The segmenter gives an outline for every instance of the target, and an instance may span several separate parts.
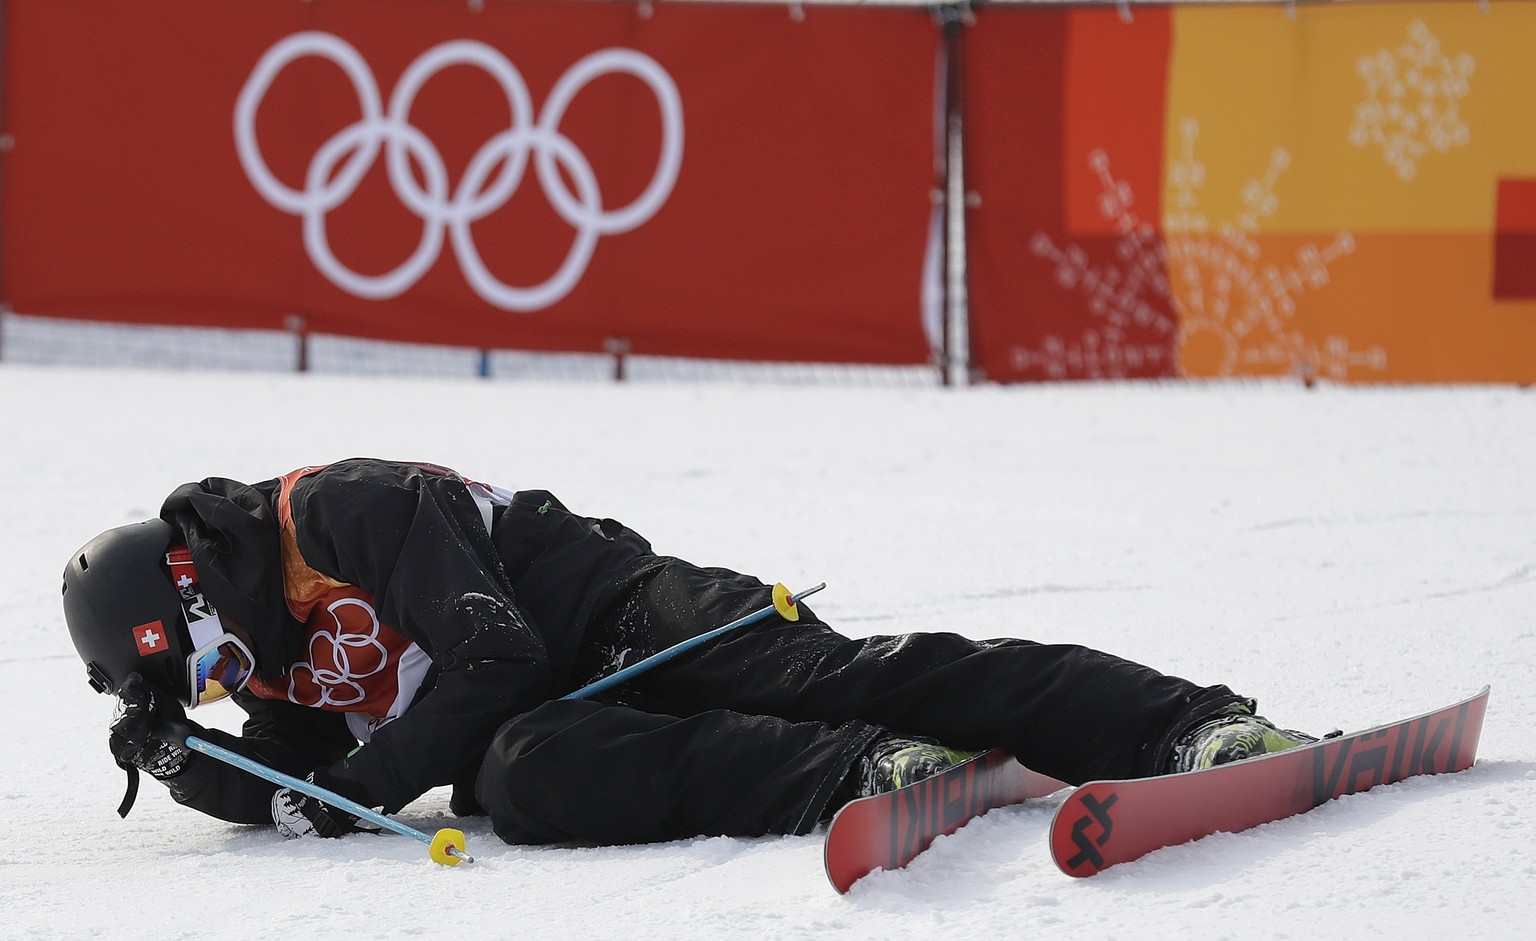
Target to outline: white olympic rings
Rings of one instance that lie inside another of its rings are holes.
[[[377,300],[397,297],[416,283],[438,260],[446,231],[463,274],[477,295],[499,309],[524,312],[542,309],[562,300],[582,278],[600,236],[632,230],[650,219],[666,201],[677,179],[683,152],[683,109],[675,83],[657,61],[633,49],[607,48],[581,58],[559,78],[537,117],[527,84],[513,64],[495,48],[474,40],[449,41],[430,48],[410,64],[395,87],[385,113],[378,84],[367,62],[353,46],[334,34],[312,31],[292,34],[271,47],[258,62],[238,96],[233,122],[239,160],[250,182],[273,207],[302,218],[304,246],[316,268],[336,286],[357,296]],[[661,153],[648,186],[627,206],[605,210],[594,170],[582,151],[558,129],[574,97],[593,79],[612,73],[627,73],[642,80],[657,98],[662,125]],[[309,162],[302,190],[279,181],[262,156],[255,129],[257,110],[278,74],[290,63],[310,55],[333,61],[352,82],[362,113],[361,119],[343,128],[321,145]],[[520,185],[531,159],[540,184],[555,211],[577,234],[557,272],[531,288],[507,285],[489,271],[474,240],[471,225],[507,204]],[[451,194],[446,165],[436,145],[409,120],[420,88],[441,70],[456,65],[476,66],[500,85],[511,111],[511,127],[492,136],[476,153]],[[396,268],[381,275],[363,275],[342,264],[330,246],[326,225],[327,214],[347,201],[372,167],[382,146],[390,185],[403,205],[422,220],[422,236],[414,252]],[[562,167],[575,186],[573,194],[560,174]],[[421,184],[412,171],[412,161],[421,170]]]
[[[289,700],[301,705],[344,707],[362,702],[368,696],[365,687],[358,682],[383,671],[389,663],[388,650],[378,637],[380,627],[374,608],[360,599],[342,598],[327,607],[336,625],[335,634],[319,629],[310,636],[307,647],[308,660],[290,665]],[[343,606],[361,608],[369,626],[366,634],[349,631],[339,610]],[[300,695],[299,684],[301,673],[308,673],[317,694],[316,702],[307,702],[308,697]],[[329,650],[317,649],[317,643],[329,646]]]

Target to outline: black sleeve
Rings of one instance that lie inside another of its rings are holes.
[[[380,729],[367,746],[327,769],[339,792],[392,813],[432,787],[462,781],[475,773],[495,732],[505,720],[548,698],[551,681],[545,647],[520,610],[475,502],[459,477],[411,465],[355,458],[301,479],[292,490],[291,507],[298,547],[308,565],[326,575],[372,593],[380,620],[423,648],[440,671],[435,686],[399,718]]]
[[[237,694],[236,701],[249,715],[240,737],[187,723],[193,733],[210,742],[291,775],[302,777],[312,770],[338,761],[358,744],[348,730],[344,716],[282,702],[263,700],[248,694]],[[166,782],[174,801],[232,823],[253,824],[271,823],[270,801],[277,785],[205,754],[191,753],[185,770]]]

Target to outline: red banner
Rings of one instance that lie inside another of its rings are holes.
[[[1,181],[6,299],[21,313],[145,322],[276,328],[296,312],[316,331],[394,340],[542,350],[600,350],[609,338],[626,338],[636,354],[915,364],[929,359],[922,304],[934,185],[934,63],[940,35],[924,10],[757,7],[584,2],[436,3],[378,0],[212,5],[196,0],[126,4],[104,0],[13,0],[5,5],[5,130],[12,140]]]
[[[1170,21],[1168,9],[1137,7],[1133,22],[1125,23],[1115,9],[983,9],[966,35],[967,182],[981,197],[967,219],[972,356],[988,378],[999,381],[1175,376],[1178,320],[1168,296],[1166,261],[1161,242],[1161,160]],[[1113,159],[1130,153],[1136,161]]]

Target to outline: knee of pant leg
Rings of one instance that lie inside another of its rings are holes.
[[[559,824],[559,806],[550,807],[551,794],[560,791],[559,781],[584,773],[572,765],[567,750],[551,744],[550,740],[576,722],[604,707],[585,700],[556,700],[509,720],[499,729],[488,750],[475,783],[476,801],[492,819],[494,831],[506,842],[530,844],[552,842],[570,838],[567,829]]]

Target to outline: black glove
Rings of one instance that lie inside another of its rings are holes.
[[[292,839],[307,836],[333,838],[354,832],[378,832],[379,827],[343,810],[332,807],[316,798],[290,788],[282,788],[274,793],[271,804],[272,816],[278,831],[283,837]],[[335,790],[323,772],[318,782],[313,771],[306,779],[328,789]]]
[[[175,739],[170,729],[176,725],[185,726],[185,713],[181,704],[172,697],[158,692],[137,672],[127,677],[117,693],[117,702],[110,727],[109,746],[118,765],[124,768],[135,767],[162,781],[175,777],[186,769],[191,754]]]

